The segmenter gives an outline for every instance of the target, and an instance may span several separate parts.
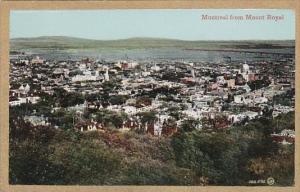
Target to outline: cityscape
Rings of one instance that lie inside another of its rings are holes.
[[[9,87],[10,133],[10,184],[136,185],[259,185],[290,186],[294,184],[294,154],[295,132],[294,117],[295,107],[295,40],[237,41],[197,41],[156,38],[131,38],[119,40],[97,40],[59,36],[43,36],[31,38],[11,38]]]
[[[150,63],[131,60],[106,61],[88,57],[76,60],[71,59],[58,61],[48,60],[22,52],[11,55],[10,96],[10,106],[19,106],[23,104],[30,104],[34,105],[45,101],[49,102],[47,107],[52,107],[50,113],[60,112],[73,113],[72,127],[76,128],[80,131],[105,130],[104,122],[97,122],[96,112],[101,111],[108,111],[116,115],[120,120],[115,126],[119,131],[140,130],[155,136],[169,136],[176,132],[184,120],[191,119],[197,121],[197,129],[226,129],[236,124],[266,116],[271,111],[273,119],[280,114],[284,114],[294,111],[295,62],[293,57],[285,57],[275,62],[265,61],[259,61],[239,63],[231,63],[231,57],[224,57],[224,62],[216,63],[165,60],[160,62]],[[26,120],[35,125],[51,125],[57,128],[62,128],[59,118],[54,120],[45,114],[38,108],[25,116]],[[143,121],[143,114],[148,114],[153,118],[148,121]],[[57,101],[50,101],[52,96],[58,96]],[[288,143],[294,139],[287,138],[283,140]]]

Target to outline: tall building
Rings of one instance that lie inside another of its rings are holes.
[[[109,77],[108,68],[106,68],[106,72],[104,76],[105,81],[109,81]]]
[[[194,79],[195,77],[195,72],[193,68],[191,70],[191,74]]]

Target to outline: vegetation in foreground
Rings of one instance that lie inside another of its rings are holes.
[[[273,177],[277,186],[283,186],[294,185],[294,145],[279,145],[271,141],[270,134],[275,126],[280,130],[294,127],[294,113],[289,113],[285,115],[280,115],[273,120],[264,118],[253,121],[245,125],[239,125],[223,131],[212,132],[203,130],[199,131],[191,124],[185,124],[173,137],[154,137],[150,135],[131,132],[121,133],[113,127],[105,132],[93,132],[83,133],[77,132],[72,129],[55,129],[51,127],[33,126],[25,122],[16,115],[10,117],[10,139],[9,178],[11,184],[57,184],[72,185],[76,184],[83,185],[250,185],[249,180],[258,180]],[[10,114],[16,113],[17,109]]]

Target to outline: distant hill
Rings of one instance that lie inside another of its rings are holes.
[[[63,36],[41,36],[43,37],[27,38],[15,38],[10,41],[11,50],[41,49],[60,49],[64,50],[73,49],[92,49],[96,50],[101,49],[132,49],[172,47],[193,49],[194,48],[218,49],[222,48],[235,49],[247,49],[251,48],[255,49],[278,48],[294,48],[295,44],[294,40],[278,41],[189,41],[173,39],[155,38],[145,38],[141,37],[125,39],[115,40],[96,40]]]

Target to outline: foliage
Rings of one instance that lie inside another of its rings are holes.
[[[188,132],[196,130],[200,122],[197,120],[190,118],[189,119],[185,119],[182,123],[180,129],[181,130],[185,132]]]
[[[137,115],[141,118],[141,121],[144,125],[146,122],[150,123],[148,122],[152,122],[156,120],[156,113],[152,111],[148,112],[141,112]]]
[[[273,103],[277,104],[276,105],[280,104],[281,105],[287,106],[291,106],[294,104],[291,101],[292,99],[295,95],[295,91],[293,88],[292,90],[288,90],[286,93],[278,95],[275,95],[273,98]]]
[[[261,88],[269,86],[271,82],[270,81],[269,79],[265,78],[264,78],[260,80],[250,81],[247,83],[252,91],[255,90],[261,89]]]
[[[134,132],[120,132],[115,129],[109,129],[104,132],[93,131],[85,133],[77,132],[73,129],[56,129],[50,126],[33,126],[19,117],[26,114],[26,110],[32,110],[24,106],[11,108],[10,125],[9,178],[10,184],[51,184],[112,185],[249,185],[248,181],[255,179],[266,179],[272,176],[275,180],[275,185],[282,186],[294,184],[294,145],[283,146],[272,142],[270,135],[275,130],[276,132],[286,128],[294,128],[294,113],[280,115],[274,119],[263,118],[251,121],[245,125],[238,125],[221,132],[207,132],[195,129],[198,122],[192,119],[185,120],[178,132],[171,137],[156,137],[146,134],[138,134]],[[121,126],[120,119],[127,119],[126,115],[106,110],[99,110],[96,115],[96,121],[117,128]],[[142,122],[150,122],[155,120],[156,116],[155,112],[145,112],[139,114]],[[58,111],[56,117],[67,115],[65,111]],[[273,128],[278,124],[278,129]]]

